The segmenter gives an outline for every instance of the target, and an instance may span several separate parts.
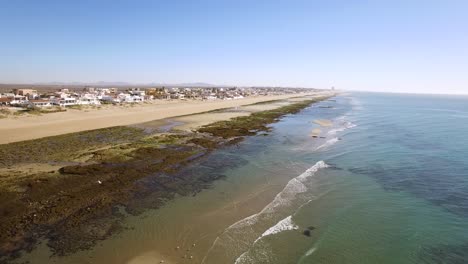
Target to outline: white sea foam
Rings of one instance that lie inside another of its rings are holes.
[[[307,191],[307,188],[304,184],[305,180],[310,177],[314,175],[318,170],[323,168],[327,168],[329,166],[323,161],[318,161],[315,165],[308,169],[300,175],[290,180],[282,191],[276,195],[272,202],[271,202],[259,212],[243,219],[231,225],[226,229],[241,228],[247,226],[252,225],[256,223],[258,215],[266,213],[272,213],[277,207],[285,205],[289,205],[290,203],[298,193],[302,193]]]
[[[259,240],[267,236],[276,234],[284,231],[293,230],[297,230],[299,227],[293,223],[292,218],[292,216],[289,216],[280,221],[275,225],[271,227],[267,230],[259,237],[255,240],[254,244]]]
[[[243,253],[235,260],[235,264],[238,264],[243,263],[250,259],[247,254],[249,252],[247,251]]]
[[[240,239],[245,238],[246,234],[244,229],[254,226],[261,217],[268,217],[274,214],[276,211],[288,206],[295,200],[297,194],[306,192],[307,188],[305,184],[309,178],[313,176],[320,169],[329,167],[324,161],[320,161],[298,176],[290,180],[280,193],[278,193],[272,201],[259,212],[249,216],[236,222],[224,230],[222,234],[217,237],[208,251],[203,260],[202,263],[207,259],[211,251],[214,250],[217,245],[222,245],[222,240],[227,239],[232,239],[237,236]],[[286,230],[291,230],[291,228],[295,228],[291,221],[291,215],[279,222],[274,226],[264,232],[261,237],[263,236],[270,235]],[[249,260],[248,250],[237,258],[236,263],[242,263]],[[258,237],[255,241],[259,239]]]
[[[314,247],[310,249],[303,255],[306,257],[311,255],[315,252],[317,248],[315,247]]]
[[[336,137],[328,140],[323,144],[317,147],[315,150],[318,150],[325,149],[338,142],[340,140]]]
[[[354,127],[356,127],[356,125],[351,122],[347,121],[345,121],[342,126],[334,129],[329,130],[328,133],[330,135],[334,135],[338,133]]]

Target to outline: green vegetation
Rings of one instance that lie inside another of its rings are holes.
[[[254,135],[260,131],[268,131],[269,129],[267,125],[278,121],[280,117],[289,114],[293,114],[298,112],[312,103],[318,101],[318,98],[313,100],[308,100],[281,107],[276,109],[253,113],[248,116],[237,117],[227,121],[220,121],[203,127],[198,130],[199,132],[208,133],[214,136],[221,137],[226,139],[236,137]]]
[[[73,161],[76,156],[84,151],[91,149],[96,149],[111,145],[119,144],[139,140],[145,136],[144,130],[131,127],[112,127],[101,129],[74,133],[18,142],[0,145],[0,167],[13,165],[19,163],[45,162],[58,161]]]
[[[11,113],[11,111],[7,109],[0,109],[0,114],[6,115],[10,115]]]
[[[32,107],[34,108],[27,108],[13,111],[8,109],[0,109],[0,116],[6,117],[11,116],[18,116],[26,114],[37,115],[52,113],[60,112],[64,112],[67,110],[65,109],[60,107],[56,107],[42,108]]]
[[[247,105],[247,106],[258,105],[270,104],[279,102],[284,101],[286,100],[283,99],[275,99],[277,100],[273,100],[263,101],[259,102]]]

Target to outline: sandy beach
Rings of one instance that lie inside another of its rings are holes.
[[[284,99],[306,95],[305,94],[294,94],[286,95],[257,97],[225,101],[158,101],[154,103],[123,107],[115,106],[102,109],[70,110],[63,112],[39,115],[40,116],[22,116],[11,118],[0,119],[0,144],[4,144],[14,142],[39,138],[43,137],[108,127],[134,124],[167,118],[193,114],[225,108],[237,107],[267,101]],[[261,108],[261,106],[252,106],[254,107]],[[200,122],[201,125],[207,122]]]

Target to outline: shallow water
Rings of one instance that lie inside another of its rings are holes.
[[[178,197],[159,210],[150,210],[140,216],[129,216],[124,221],[128,229],[102,243],[94,249],[66,257],[50,257],[44,245],[26,257],[33,263],[156,263],[164,259],[165,263],[449,263],[468,263],[468,143],[463,131],[468,131],[468,97],[458,97],[359,93],[337,96],[336,101],[325,101],[308,108],[298,114],[287,116],[274,125],[271,133],[248,138],[238,146],[223,149],[184,170],[185,174],[222,173],[225,177],[193,197]],[[324,138],[312,138],[309,133],[319,125],[311,122],[315,119],[329,119],[333,121],[333,127],[321,127]],[[302,234],[308,229],[310,237]]]

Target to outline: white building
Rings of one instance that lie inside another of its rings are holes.
[[[30,105],[33,105],[35,107],[41,107],[39,108],[47,107],[51,107],[52,105],[50,101],[48,100],[39,99],[35,100],[29,100]]]
[[[15,95],[13,98],[13,99],[10,103],[11,105],[18,106],[22,106],[26,104],[28,104],[28,98],[27,100],[26,96],[19,95]]]
[[[77,103],[80,105],[100,105],[101,103],[97,96],[93,94],[84,94],[79,98]]]
[[[122,101],[118,98],[114,96],[110,95],[101,95],[103,96],[99,96],[100,100],[105,101],[103,102],[114,103],[121,103]]]
[[[144,101],[144,97],[143,96],[127,94],[128,93],[121,93],[117,95],[117,98],[121,101],[119,102],[126,103],[142,102]]]
[[[69,98],[63,98],[51,99],[54,101],[52,101],[54,105],[58,105],[63,107],[70,106],[78,105],[78,103],[77,99],[72,97],[67,97]]]

